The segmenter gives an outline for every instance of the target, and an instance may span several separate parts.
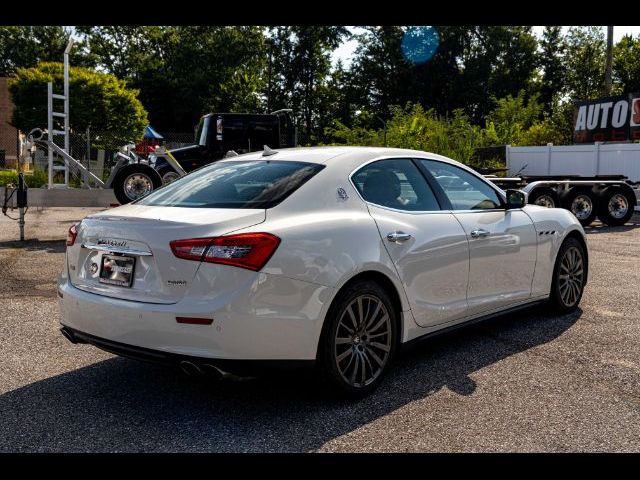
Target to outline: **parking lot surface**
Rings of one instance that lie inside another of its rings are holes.
[[[354,402],[338,401],[322,390],[310,375],[277,375],[244,382],[191,379],[177,371],[117,357],[87,345],[72,345],[60,334],[55,283],[64,258],[64,240],[69,225],[97,209],[66,208],[29,211],[24,246],[18,242],[18,223],[0,216],[0,452],[168,452],[320,451],[367,452],[640,451],[640,219],[637,214],[625,227],[609,228],[599,224],[587,229],[591,260],[589,280],[578,313],[551,317],[538,308],[509,315],[430,340],[400,357],[383,386],[368,398]]]

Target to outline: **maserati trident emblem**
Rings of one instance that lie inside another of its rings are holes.
[[[98,269],[98,264],[94,262],[94,263],[91,264],[90,268],[90,272],[93,274],[97,273]]]
[[[337,190],[337,194],[340,199],[345,200],[349,198],[348,194],[347,193],[344,188],[340,187],[338,187]]]

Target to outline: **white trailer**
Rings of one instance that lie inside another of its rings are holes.
[[[640,144],[608,144],[597,143],[592,144],[565,146],[516,147],[506,146],[506,161],[509,177],[501,178],[494,175],[486,175],[492,182],[503,188],[519,188],[527,193],[529,203],[550,207],[559,207],[569,209],[584,226],[589,225],[597,217],[604,223],[611,226],[622,225],[628,221],[637,207],[640,182]]]

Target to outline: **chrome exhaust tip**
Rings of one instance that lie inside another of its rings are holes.
[[[78,342],[76,338],[75,337],[74,333],[65,327],[62,327],[60,330],[61,334],[68,340],[73,344],[77,344]]]
[[[203,376],[204,372],[199,366],[191,362],[187,361],[180,361],[180,367],[184,374],[188,376]]]

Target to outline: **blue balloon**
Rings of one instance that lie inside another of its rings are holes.
[[[406,31],[403,37],[401,46],[402,52],[406,60],[415,64],[420,64],[429,61],[435,54],[440,42],[437,30],[431,26],[413,26]]]

